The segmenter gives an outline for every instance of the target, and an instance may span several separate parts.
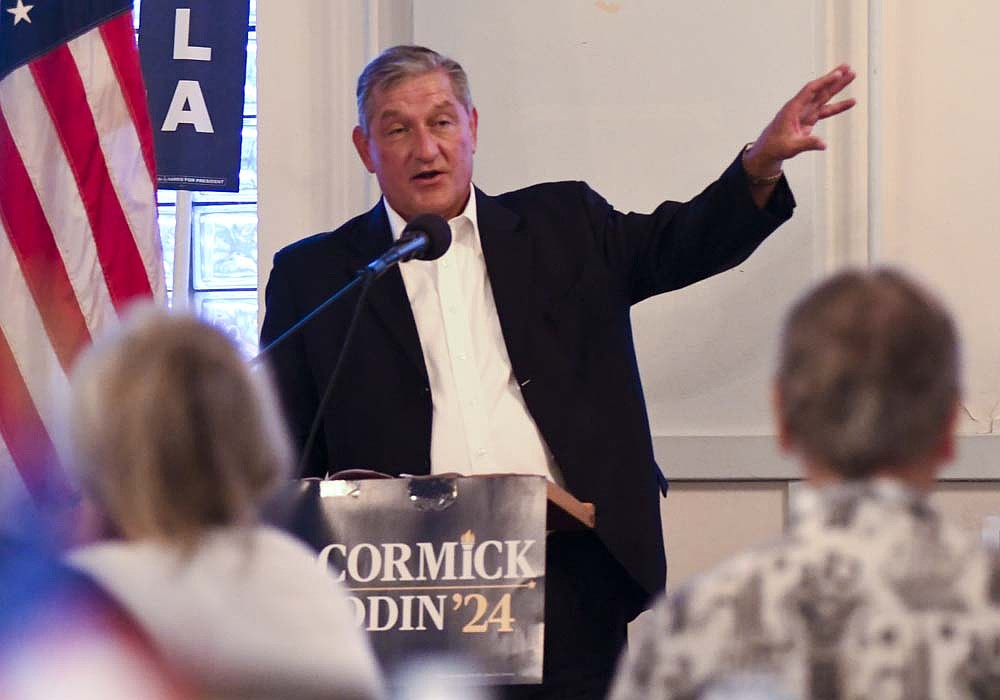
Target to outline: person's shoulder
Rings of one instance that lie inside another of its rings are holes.
[[[169,549],[152,542],[102,541],[71,550],[65,558],[66,564],[99,580],[113,579],[120,576],[128,577],[136,575],[148,574],[155,576],[154,570],[160,570],[166,566],[170,556]]]
[[[773,567],[774,562],[785,558],[792,552],[798,549],[797,543],[784,535],[771,541],[759,544],[722,561],[713,567],[694,576],[675,592],[677,597],[690,598],[705,595],[712,596],[716,592],[722,590],[736,591],[746,585],[748,581],[761,575]]]
[[[933,561],[925,562],[932,575],[935,570],[941,572],[941,586],[953,581],[963,589],[971,607],[979,607],[990,610],[993,625],[1000,623],[1000,550],[996,546],[984,543],[979,535],[953,521],[942,519],[938,527],[938,538],[939,546],[931,551]]]
[[[127,543],[115,541],[98,541],[68,551],[64,559],[69,566],[77,568],[85,568],[93,563],[122,556],[128,556],[132,549]]]
[[[339,589],[340,585],[331,574],[320,566],[320,553],[298,538],[283,530],[268,524],[258,524],[248,531],[249,539],[249,548],[253,553],[254,561],[265,566],[264,568],[274,573],[276,578],[289,580],[289,584],[301,590],[327,590],[332,586]]]
[[[725,670],[724,660],[730,651],[727,646],[731,640],[755,632],[740,628],[750,609],[760,616],[768,616],[766,608],[774,600],[766,594],[768,572],[773,569],[773,562],[794,544],[784,539],[779,539],[731,557],[703,573],[697,575],[665,594],[660,594],[648,615],[638,624],[634,639],[630,639],[628,663],[619,670],[618,689],[612,696],[617,700],[628,697],[701,697],[700,690]],[[674,689],[662,695],[651,691],[653,687]]]
[[[612,207],[604,198],[584,181],[556,181],[536,184],[495,196],[494,201],[502,207],[527,219],[546,232],[562,232],[568,235],[580,231],[579,225],[566,225],[572,222],[579,222],[583,220],[604,221]]]
[[[573,200],[593,191],[587,183],[582,181],[568,180],[538,183],[497,195],[495,199],[508,206],[514,205],[545,202],[549,203],[562,200]]]
[[[749,596],[758,600],[758,605],[765,607],[774,601],[773,589],[786,584],[798,552],[809,547],[791,536],[783,535],[734,555],[711,568],[692,577],[673,590],[661,596],[655,605],[664,624],[660,630],[672,630],[671,635],[682,635],[696,640],[702,633],[710,631],[712,622],[717,617],[731,615],[733,605]],[[729,601],[723,605],[719,601]]]
[[[315,260],[318,254],[329,255],[348,250],[349,242],[366,223],[372,212],[366,212],[351,219],[335,229],[316,233],[291,243],[278,250],[275,256],[275,263],[293,264],[303,261]]]
[[[285,557],[292,560],[309,562],[310,565],[316,565],[317,555],[306,543],[285,531],[268,524],[259,524],[253,528],[252,535],[255,547],[267,552],[271,555]]]

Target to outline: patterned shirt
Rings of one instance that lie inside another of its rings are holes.
[[[863,700],[1000,699],[1000,559],[983,549],[973,538],[944,524],[923,497],[890,480],[875,480],[818,489],[804,487],[793,502],[789,532],[778,541],[738,556],[656,604],[651,622],[632,640],[613,686],[611,699],[800,698],[831,700]],[[770,693],[757,695],[761,683],[772,685]]]

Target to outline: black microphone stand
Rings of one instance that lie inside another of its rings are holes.
[[[296,472],[299,477],[303,474],[318,433],[325,407],[331,397],[345,357],[355,331],[372,282],[378,277],[380,272],[369,266],[359,270],[349,282],[320,305],[284,332],[251,360],[251,365],[257,365],[269,356],[274,349],[294,334],[303,326],[360,283],[362,287],[336,362],[314,416],[307,439],[302,450]]]
[[[451,242],[451,232],[447,223],[442,217],[432,214],[421,214],[411,219],[394,245],[382,255],[357,272],[348,283],[317,307],[281,334],[251,360],[251,365],[257,365],[270,355],[275,349],[338,299],[360,283],[362,288],[333,370],[317,408],[298,466],[298,475],[302,474],[315,441],[325,408],[330,398],[349,346],[355,332],[371,283],[398,263],[412,259],[433,260],[444,254]]]
[[[358,270],[350,281],[322,303],[282,333],[250,360],[251,366],[259,364],[265,360],[274,350],[314,318],[349,291],[359,284],[372,276],[372,270],[366,267]]]

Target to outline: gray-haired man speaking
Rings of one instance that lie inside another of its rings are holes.
[[[393,473],[527,473],[547,476],[597,508],[596,533],[555,535],[548,540],[544,686],[533,691],[547,697],[599,697],[606,688],[629,621],[664,584],[665,568],[658,501],[663,479],[655,463],[628,315],[631,305],[651,296],[685,286],[739,264],[792,213],[794,202],[781,170],[783,160],[826,145],[811,131],[817,121],[850,108],[854,100],[829,103],[855,76],[845,65],[806,85],[712,185],[688,203],[664,201],[650,214],[622,214],[582,182],[545,183],[493,197],[471,185],[478,121],[464,72],[457,63],[423,47],[399,46],[384,51],[366,67],[358,82],[359,123],[352,137],[365,167],[376,175],[384,196],[372,209],[333,231],[308,238],[278,252],[268,286],[262,342],[267,344],[346,282],[357,268],[385,251],[415,214],[431,212],[449,220],[454,244],[439,260],[406,262],[372,287],[333,399],[323,413],[320,445],[309,458],[309,476],[356,465]],[[272,357],[292,432],[302,446],[350,322],[350,303],[331,310]]]

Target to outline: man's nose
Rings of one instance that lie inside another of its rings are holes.
[[[434,159],[438,154],[440,149],[437,139],[433,133],[428,128],[420,128],[416,130],[416,156],[422,160],[429,161]]]

